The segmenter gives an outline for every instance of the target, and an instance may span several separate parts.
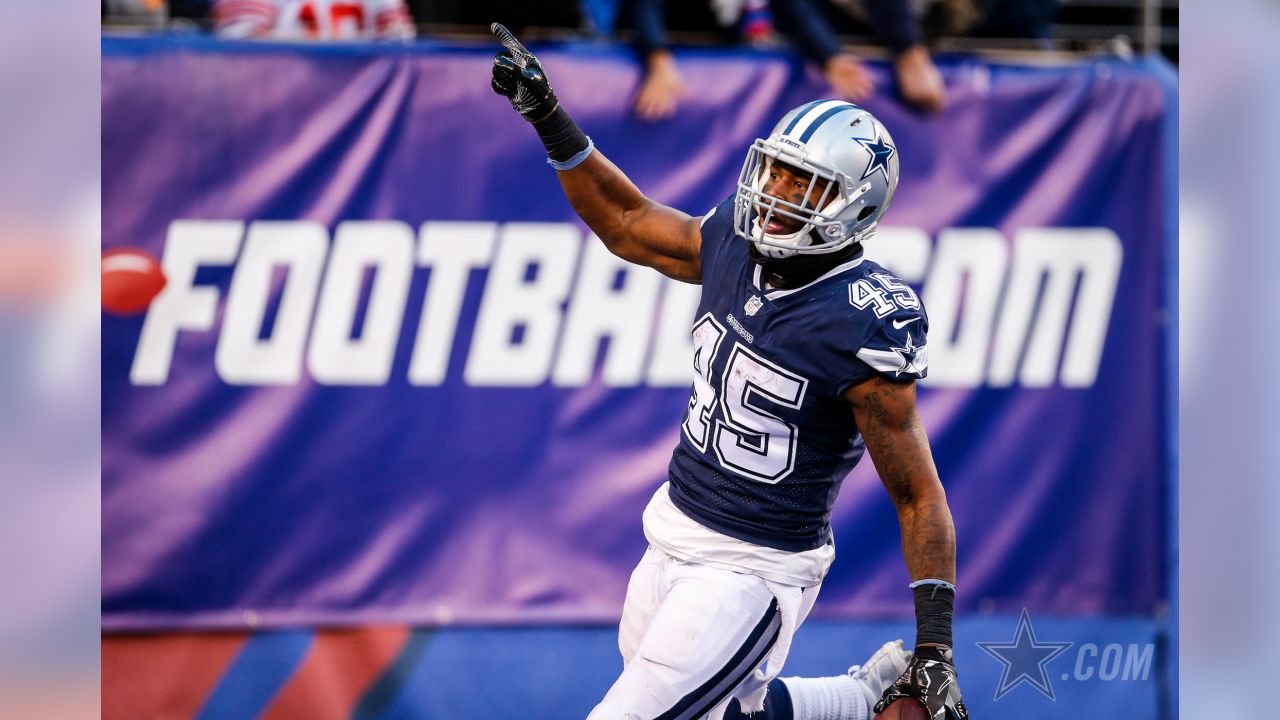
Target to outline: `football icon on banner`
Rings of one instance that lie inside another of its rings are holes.
[[[119,247],[103,253],[101,262],[102,306],[105,311],[120,315],[131,315],[145,310],[166,285],[166,279],[158,261],[148,252],[133,247]]]

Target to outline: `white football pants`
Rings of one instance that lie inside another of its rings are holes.
[[[650,546],[631,576],[619,630],[619,646],[625,666],[622,673],[588,720],[692,720],[696,718],[719,719],[731,698],[743,698],[761,689],[755,672],[777,644],[782,623],[777,600],[762,578],[680,560]],[[802,591],[796,627],[804,621],[820,589],[813,586]]]

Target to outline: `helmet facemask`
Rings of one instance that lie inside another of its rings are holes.
[[[869,190],[869,182],[857,188],[846,174],[814,165],[771,138],[767,140],[756,140],[749,150],[739,180],[735,203],[735,228],[737,233],[750,240],[761,255],[772,258],[784,258],[799,254],[825,254],[840,251],[856,240],[847,231],[845,221],[838,218],[839,213]],[[764,189],[775,163],[782,163],[811,178],[803,198],[798,204],[766,194]],[[772,233],[765,231],[771,221],[784,219],[801,225],[790,233]]]

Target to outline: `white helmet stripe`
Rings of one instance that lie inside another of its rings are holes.
[[[798,122],[793,122],[786,133],[786,137],[799,141],[801,136],[810,126],[814,122],[830,109],[850,105],[844,101],[830,100],[815,105],[798,118]]]

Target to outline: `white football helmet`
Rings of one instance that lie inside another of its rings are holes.
[[[749,149],[736,190],[734,220],[736,233],[750,240],[762,256],[778,259],[801,254],[817,255],[839,251],[869,236],[891,202],[900,175],[896,148],[887,130],[871,113],[853,103],[821,99],[791,110],[778,122],[767,139],[757,139]],[[812,181],[800,205],[776,198],[763,192],[774,162],[780,162],[828,181],[823,192],[816,191],[819,183]],[[783,235],[764,232],[771,219],[780,217],[803,223],[798,230]]]

